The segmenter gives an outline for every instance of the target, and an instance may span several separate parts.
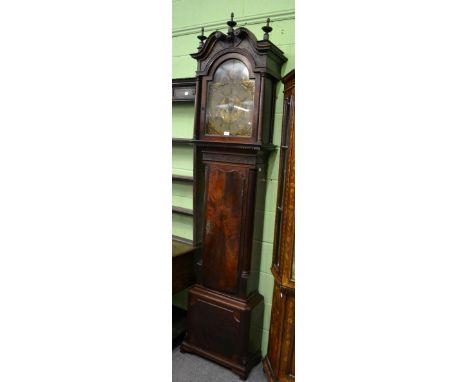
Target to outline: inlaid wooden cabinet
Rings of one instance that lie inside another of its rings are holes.
[[[274,286],[267,357],[263,361],[264,370],[270,382],[275,381],[295,381],[295,375],[295,254],[294,239],[295,225],[294,221],[295,215],[295,178],[294,111],[295,89],[295,76],[294,70],[283,78],[284,88],[284,99],[282,137],[280,159],[278,194],[275,227],[275,237],[273,253],[273,260],[271,270],[274,277]]]
[[[266,35],[259,41],[252,32],[242,27],[235,29],[236,24],[232,14],[227,35],[219,31],[214,32],[207,38],[201,34],[199,51],[191,56],[197,60],[197,69],[195,101],[194,156],[194,215],[195,221],[194,242],[201,247],[201,255],[196,264],[197,284],[189,290],[187,334],[180,348],[182,352],[192,352],[229,368],[245,380],[252,368],[261,361],[261,338],[264,306],[263,298],[258,291],[258,266],[254,272],[251,264],[259,264],[260,253],[253,252],[253,231],[264,222],[255,217],[255,210],[262,210],[265,198],[265,177],[268,154],[275,148],[272,142],[276,84],[281,78],[281,68],[286,59],[282,52],[268,38],[272,28],[267,24],[263,29]]]

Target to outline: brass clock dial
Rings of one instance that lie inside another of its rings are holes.
[[[251,137],[252,133],[252,121],[254,106],[255,80],[249,77],[249,71],[245,64],[239,60],[235,59],[229,59],[219,66],[216,71],[212,80],[208,86],[208,93],[206,119],[206,129],[205,134],[212,135],[242,137]]]

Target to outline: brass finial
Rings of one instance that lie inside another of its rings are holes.
[[[227,21],[227,25],[229,26],[228,31],[228,35],[231,35],[232,37],[234,30],[234,28],[237,24],[238,23],[233,20],[234,16],[234,14],[235,13],[231,12],[231,20]]]
[[[197,37],[200,41],[198,49],[200,50],[203,46],[204,44],[204,40],[208,39],[206,38],[208,37],[204,36],[204,27],[202,27],[201,30],[201,35],[197,36]]]
[[[273,29],[273,28],[269,26],[270,20],[270,18],[267,18],[267,22],[266,26],[263,26],[262,29],[265,32],[263,38],[264,40],[268,40],[269,38],[269,34]]]

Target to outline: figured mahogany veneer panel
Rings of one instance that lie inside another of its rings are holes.
[[[248,173],[248,168],[213,162],[206,165],[206,183],[207,187],[206,194],[204,239],[203,260],[203,276],[204,286],[228,293],[236,293],[238,286],[239,252],[241,241],[243,208],[245,203],[245,199]]]

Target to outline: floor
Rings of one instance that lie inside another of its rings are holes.
[[[214,363],[192,354],[181,353],[178,346],[172,350],[172,382],[239,382],[242,380],[231,371]],[[263,382],[267,381],[260,362],[257,366],[254,367],[248,377],[247,381],[252,382]]]

